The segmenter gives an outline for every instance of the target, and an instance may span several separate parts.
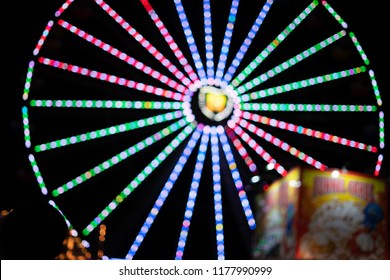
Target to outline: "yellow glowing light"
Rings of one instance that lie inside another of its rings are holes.
[[[207,92],[206,97],[206,107],[211,111],[215,113],[219,113],[223,111],[226,107],[227,101],[228,99],[226,95],[224,94],[219,93],[215,92]]]

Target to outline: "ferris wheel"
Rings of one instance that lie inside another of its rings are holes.
[[[249,232],[256,228],[255,214],[249,192],[252,180],[268,180],[284,176],[296,165],[308,165],[321,170],[329,168],[346,168],[379,176],[383,160],[384,138],[384,120],[383,103],[374,70],[358,38],[328,1],[264,1],[238,0],[228,1],[142,0],[136,1],[68,0],[62,4],[42,32],[29,63],[23,96],[24,104],[22,109],[25,143],[30,161],[40,189],[52,205],[61,212],[74,233],[92,241],[101,224],[107,224],[107,237],[113,239],[106,249],[109,258],[136,259],[162,257],[161,251],[168,251],[164,257],[174,259],[194,258],[195,244],[210,243],[215,250],[203,254],[204,258],[227,259],[232,256],[226,237],[239,227],[245,226]],[[149,253],[153,238],[162,246]]]

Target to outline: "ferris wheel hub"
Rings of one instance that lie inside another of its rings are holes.
[[[232,114],[234,106],[234,100],[232,92],[227,90],[212,86],[204,86],[200,88],[198,98],[198,104],[201,112],[210,120],[219,122],[227,118]]]

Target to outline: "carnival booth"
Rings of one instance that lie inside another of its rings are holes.
[[[384,180],[364,174],[334,169],[323,171],[309,168],[297,167],[289,172],[288,175],[271,184],[267,190],[258,198],[258,226],[253,254],[254,259],[389,259],[389,192]]]

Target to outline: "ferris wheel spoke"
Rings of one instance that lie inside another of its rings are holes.
[[[266,81],[271,78],[272,78],[300,62],[301,62],[313,55],[324,48],[332,44],[346,35],[346,31],[343,30],[331,36],[317,44],[307,49],[277,66],[263,74],[249,81],[243,85],[238,87],[235,91],[239,94],[242,94],[255,87]]]
[[[212,127],[211,136],[212,169],[214,198],[215,224],[216,236],[217,258],[219,260],[224,260],[225,258],[224,231],[223,224],[222,197],[221,186],[220,161],[219,152],[218,136],[216,131],[216,127]],[[243,208],[248,219],[248,222],[251,228],[254,228],[255,224],[254,223],[251,209],[245,204],[250,201],[241,200]],[[235,171],[232,171],[233,179],[234,177]]]
[[[246,38],[243,42],[240,48],[228,69],[226,73],[224,74],[225,69],[226,65],[225,66],[226,59],[222,57],[222,51],[226,56],[228,52],[222,49],[220,60],[220,64],[218,64],[217,77],[222,79],[221,75],[223,75],[223,82],[228,83],[230,82],[232,78],[235,73],[237,68],[240,64],[243,58],[261,26],[264,20],[274,1],[275,0],[267,0],[264,5],[255,21],[250,30]]]
[[[240,126],[255,134],[265,140],[271,143],[282,150],[292,155],[302,161],[318,169],[323,170],[327,169],[328,167],[319,161],[301,151],[282,140],[278,138],[258,127],[254,125],[243,119],[239,119],[237,122]],[[240,133],[242,131],[236,130]]]
[[[150,136],[118,154],[94,167],[61,186],[53,191],[52,194],[54,197],[58,196],[90,179],[115,165],[142,150],[146,148],[152,144],[160,140],[164,137],[178,130],[189,123],[184,119],[178,121],[155,133],[154,135]]]
[[[128,55],[88,33],[69,23],[63,20],[59,20],[58,23],[60,26],[78,36],[88,42],[94,45],[100,49],[106,52],[123,61],[129,65],[148,75],[148,76],[167,85],[173,89],[181,93],[185,93],[187,89],[182,85],[150,67]]]
[[[183,6],[181,0],[174,0],[174,2],[181,24],[186,37],[187,42],[189,46],[194,63],[197,70],[198,75],[201,81],[204,85],[207,84],[207,77],[196,43],[189,23]]]
[[[184,68],[189,77],[193,83],[194,82],[196,87],[200,87],[202,84],[198,76],[195,72],[182,52],[178,47],[178,46],[173,39],[166,27],[150,4],[148,0],[140,0],[146,10],[151,18],[154,22],[159,31],[169,46],[180,63]]]
[[[214,54],[213,45],[212,26],[211,11],[210,0],[205,0],[203,1],[203,5],[204,13],[203,11],[204,19],[205,44],[206,54],[206,61],[207,77],[208,81],[213,81],[215,77],[214,70]]]
[[[185,103],[181,102],[161,101],[143,101],[139,100],[135,101],[121,100],[30,100],[30,107],[39,107],[62,108],[72,108],[95,109],[130,109],[163,110],[170,110],[185,109]]]
[[[241,141],[234,132],[229,126],[225,126],[225,130],[226,130],[228,136],[240,155],[243,159],[245,163],[253,174],[257,174],[258,172],[258,168],[251,157],[249,155],[246,149],[243,145]]]
[[[366,113],[375,112],[379,109],[374,105],[363,105],[341,104],[304,104],[282,103],[244,103],[240,104],[241,110],[246,111],[271,111],[294,112],[329,112],[333,113],[338,112],[355,112],[357,113],[368,112]]]
[[[239,5],[239,0],[233,0],[231,5],[229,14],[228,18],[228,22],[226,28],[223,41],[222,42],[222,46],[217,66],[216,77],[219,83],[221,82],[225,69],[227,58],[232,37],[237,14]]]
[[[228,121],[228,126],[241,138],[259,155],[263,158],[263,160],[270,164],[274,165],[275,170],[282,176],[286,176],[288,172],[287,171],[284,167],[280,164],[268,153],[251,137],[246,132],[241,129],[235,121]]]
[[[91,78],[115,84],[140,91],[152,94],[179,101],[189,101],[190,98],[180,93],[167,90],[150,85],[126,79],[105,73],[78,66],[55,60],[50,59],[48,58],[40,57],[39,62],[45,65],[68,71],[80,75],[87,76]]]
[[[192,123],[186,126],[155,158],[122,190],[105,208],[94,220],[90,222],[87,226],[82,232],[85,236],[90,234],[101,222],[117,208],[119,204],[123,202],[149,175],[164,161],[167,159],[174,149],[175,149],[195,130],[195,125]]]
[[[349,147],[367,151],[369,152],[376,153],[378,152],[378,147],[366,144],[356,141],[317,130],[297,125],[283,121],[278,120],[255,114],[248,112],[242,112],[242,117],[246,119],[250,120],[281,129],[308,136],[312,137],[337,144],[344,145]]]
[[[203,132],[195,166],[192,180],[184,214],[184,217],[179,237],[179,239],[175,256],[175,259],[178,260],[182,259],[184,252],[193,214],[194,208],[195,205],[201,177],[209,141],[210,136],[209,135],[208,127],[205,127]]]
[[[254,70],[256,68],[268,57],[268,55],[276,49],[291,33],[295,29],[314,9],[318,5],[318,1],[315,0],[298,16],[269,44],[251,63],[249,63],[247,67],[232,80],[230,84],[234,87],[238,87]]]
[[[135,29],[127,22],[114,10],[106,3],[101,0],[95,0],[96,3],[112,18],[124,29],[139,43],[151,54],[165,67],[180,81],[190,90],[194,90],[194,86],[192,82],[174,65],[159,51],[147,40]]]
[[[234,184],[238,193],[239,198],[250,229],[254,229],[256,227],[256,223],[254,218],[253,213],[250,207],[249,201],[245,192],[242,180],[241,179],[239,171],[229,144],[228,139],[222,126],[218,126],[217,131],[219,140],[222,146],[223,151],[233,178]]]
[[[121,133],[137,129],[147,126],[165,122],[184,117],[182,111],[177,111],[175,112],[171,112],[130,122],[96,130],[89,132],[60,139],[59,139],[46,143],[39,144],[34,147],[35,152],[41,152],[53,149],[60,148],[70,145],[76,144],[101,138],[111,136],[115,134]]]
[[[347,78],[347,77],[363,73],[367,71],[367,69],[364,65],[360,67],[357,67],[346,70],[331,73],[307,79],[278,86],[258,91],[248,93],[240,95],[241,102],[245,102],[252,101],[271,96],[308,87],[313,86],[320,84],[334,81],[340,79]]]
[[[198,125],[196,129],[193,133],[183,152],[172,171],[168,179],[160,193],[155,203],[150,212],[133,243],[130,248],[126,256],[126,259],[132,259],[138,250],[145,237],[153,223],[165,201],[179,176],[188,160],[189,157],[193,151],[195,146],[202,134],[203,125]]]

